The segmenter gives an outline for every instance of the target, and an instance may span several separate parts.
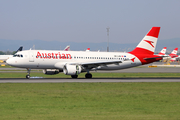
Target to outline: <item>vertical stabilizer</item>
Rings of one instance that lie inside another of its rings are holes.
[[[152,27],[152,28],[141,41],[134,50],[129,53],[134,54],[146,54],[153,55],[154,53],[157,42],[158,36],[160,31],[160,27]]]
[[[66,46],[67,47],[63,50],[66,51],[70,51],[70,45]]]
[[[168,55],[172,58],[178,57],[177,53],[178,49],[179,48],[175,48],[171,53],[171,54]]]
[[[164,47],[159,53],[158,55],[165,55],[167,47]]]
[[[90,47],[89,49],[88,47],[86,51],[90,51]]]
[[[175,48],[171,53],[170,55],[177,55],[178,48]]]

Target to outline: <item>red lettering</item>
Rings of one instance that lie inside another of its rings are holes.
[[[58,59],[57,55],[59,54],[57,53],[55,53],[56,59]]]
[[[48,58],[51,59],[51,53],[48,53]]]
[[[55,59],[54,57],[54,53],[52,53],[52,58]]]
[[[36,58],[39,58],[37,57],[41,56],[40,52],[37,52],[37,54]]]
[[[61,55],[59,51],[59,59],[61,59]]]
[[[71,59],[71,55],[70,54],[66,54],[67,58],[67,59]]]
[[[60,54],[60,52],[56,53],[43,53],[37,52],[37,54],[36,58],[40,58],[49,59],[53,58],[54,59],[71,59],[71,54],[63,54],[65,53]],[[58,56],[59,54],[59,58]]]
[[[43,52],[41,58],[44,58],[44,54]]]
[[[47,53],[45,53],[45,57],[47,60]]]
[[[62,55],[62,59],[66,59],[66,57],[64,53]]]

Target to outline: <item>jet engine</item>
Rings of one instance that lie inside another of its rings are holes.
[[[59,70],[55,69],[44,69],[43,72],[44,74],[49,75],[54,75],[59,73]]]
[[[81,66],[77,65],[72,65],[66,64],[63,69],[64,74],[69,75],[76,75],[80,74],[82,69]]]

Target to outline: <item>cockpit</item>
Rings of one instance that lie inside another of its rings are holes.
[[[14,54],[13,57],[23,57],[23,55],[21,54]]]

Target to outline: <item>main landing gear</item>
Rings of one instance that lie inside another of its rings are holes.
[[[86,75],[85,73],[85,78],[92,78],[92,74],[91,73],[87,73]]]
[[[78,75],[71,75],[71,78],[78,78]]]
[[[27,68],[27,72],[26,79],[29,79],[30,77],[30,73],[31,69]]]
[[[86,75],[85,73],[85,78],[92,78],[92,74],[91,73],[87,73]],[[78,75],[71,75],[71,78],[78,78]]]

